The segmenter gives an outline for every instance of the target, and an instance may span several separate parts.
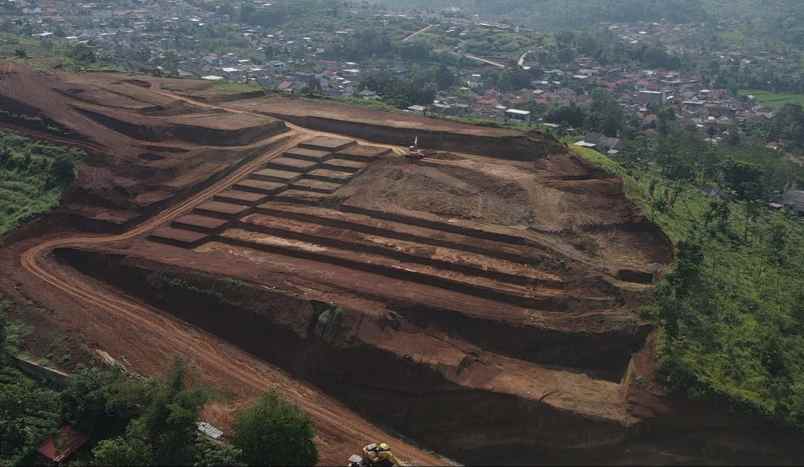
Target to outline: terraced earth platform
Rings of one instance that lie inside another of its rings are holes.
[[[636,313],[641,295],[651,287],[643,281],[624,281],[622,271],[640,272],[647,278],[673,257],[667,239],[626,202],[616,183],[570,155],[558,155],[533,163],[497,160],[463,154],[434,153],[419,162],[399,156],[387,148],[339,138],[312,138],[279,155],[170,226],[126,244],[118,267],[136,276],[151,268],[190,282],[225,276],[255,288],[254,304],[225,305],[231,311],[224,324],[202,313],[183,316],[326,389],[369,417],[380,419],[427,446],[438,441],[441,451],[463,461],[526,436],[529,447],[571,451],[593,440],[602,446],[621,442],[640,419],[630,413],[620,384],[633,353],[641,349],[650,327]],[[528,407],[578,429],[572,437],[564,430],[536,432],[529,413],[516,408]],[[261,293],[270,302],[281,296],[299,305],[285,309],[259,306]],[[69,254],[90,266],[98,252],[74,251]],[[639,237],[644,248],[635,251],[623,241]],[[495,430],[473,426],[491,412],[499,415],[485,419]],[[511,429],[501,428],[502,418],[522,432],[517,439]],[[391,367],[396,376],[378,375],[376,368]],[[398,407],[390,412],[373,411],[375,405]],[[177,232],[183,230],[194,237],[181,243]],[[568,179],[578,180],[574,186],[555,181]],[[436,405],[445,417],[433,419]],[[588,209],[608,204],[618,209]],[[483,438],[466,443],[481,430]]]
[[[271,387],[311,415],[323,465],[339,465],[368,441],[388,440],[402,459],[414,465],[446,465],[448,457],[469,464],[695,463],[716,446],[741,444],[720,435],[738,426],[752,427],[751,441],[761,429],[710,408],[668,400],[656,380],[651,327],[638,312],[673,257],[669,239],[624,196],[622,181],[574,156],[565,146],[539,130],[524,132],[463,124],[324,101],[236,93],[206,82],[104,73],[37,72],[16,64],[0,65],[0,102],[6,112],[1,124],[35,137],[80,147],[89,153],[75,184],[58,210],[8,240],[0,251],[0,292],[32,309],[39,342],[55,334],[78,349],[98,349],[145,376],[161,374],[175,355],[185,359],[206,383],[226,396],[205,406],[204,417],[228,432],[234,411]],[[417,139],[426,156],[422,161],[404,158],[405,148]]]

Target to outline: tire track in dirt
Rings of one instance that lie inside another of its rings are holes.
[[[280,145],[239,168],[219,181],[190,198],[164,211],[125,233],[108,236],[93,235],[69,237],[46,241],[27,250],[20,257],[20,263],[25,270],[49,286],[77,300],[81,303],[96,308],[92,313],[105,313],[131,324],[138,333],[147,333],[164,338],[171,348],[193,357],[193,362],[203,370],[225,376],[233,385],[249,388],[246,392],[255,396],[274,386],[310,415],[319,431],[319,439],[326,437],[340,442],[340,446],[321,445],[322,462],[333,463],[345,462],[345,458],[339,459],[346,449],[359,450],[363,443],[380,439],[391,442],[400,457],[416,464],[445,464],[447,460],[423,451],[387,433],[356,415],[343,405],[310,386],[295,380],[283,371],[272,366],[179,320],[162,315],[147,307],[107,290],[98,289],[75,275],[60,273],[59,269],[48,264],[51,252],[59,248],[103,245],[133,239],[189,211],[256,170],[267,162],[308,138],[319,135],[338,136],[321,132],[311,131],[289,124],[290,132],[271,138],[264,143]],[[202,103],[168,93],[157,91],[164,95],[196,105],[238,113],[248,113]],[[345,437],[349,440],[350,448],[343,446]],[[400,155],[401,149],[394,147],[394,151]]]

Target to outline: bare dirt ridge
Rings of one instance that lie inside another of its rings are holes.
[[[232,395],[231,402],[208,407],[207,418],[226,427],[235,408],[273,385],[310,414],[318,429],[323,464],[339,464],[364,442],[390,439],[402,458],[418,464],[443,464],[446,460],[414,446],[373,423],[462,462],[478,462],[501,450],[514,453],[506,462],[531,463],[535,459],[582,459],[623,446],[645,421],[661,413],[633,410],[631,356],[642,348],[651,329],[635,312],[655,278],[673,257],[669,240],[625,199],[620,182],[567,153],[566,148],[542,135],[475,127],[324,103],[231,96],[219,100],[208,83],[108,74],[43,74],[7,65],[0,73],[0,99],[17,113],[36,116],[67,130],[58,139],[93,149],[74,189],[53,219],[72,219],[76,228],[109,224],[112,235],[62,233],[46,219],[0,251],[0,261],[13,272],[0,285],[52,307],[51,323],[126,361],[144,374],[163,370],[170,354],[183,355],[196,366],[205,381]],[[418,162],[400,156],[415,134],[434,151]]]

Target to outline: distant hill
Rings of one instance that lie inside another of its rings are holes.
[[[793,44],[804,44],[804,1],[800,0],[370,0],[391,7],[407,7],[436,10],[452,7],[457,7],[469,13],[509,20],[518,24],[525,24],[545,30],[580,29],[603,22],[629,22],[665,20],[678,23],[699,22],[709,22],[720,19],[733,20],[752,34],[761,34]]]
[[[510,19],[520,23],[525,22],[536,27],[548,29],[573,29],[600,22],[656,21],[663,18],[673,22],[701,21],[707,18],[708,14],[701,0],[373,0],[378,3],[393,7],[408,7],[438,9],[457,7],[467,12]]]

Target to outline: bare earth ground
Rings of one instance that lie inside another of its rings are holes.
[[[228,429],[233,411],[272,386],[310,414],[316,426],[323,464],[339,464],[368,441],[388,440],[403,459],[416,464],[442,464],[448,461],[419,445],[464,462],[585,462],[605,454],[613,462],[661,462],[698,457],[656,453],[662,449],[634,437],[681,412],[702,411],[672,403],[653,382],[651,328],[636,311],[672,257],[672,244],[623,196],[622,183],[586,163],[540,132],[525,134],[305,100],[219,94],[207,83],[112,74],[43,74],[10,65],[0,69],[0,106],[10,114],[1,124],[39,137],[84,148],[91,154],[61,209],[8,238],[0,253],[0,289],[22,303],[31,303],[28,321],[68,335],[67,346],[86,351],[102,350],[143,374],[159,374],[179,355],[192,363],[202,381],[221,391],[222,397],[205,409],[205,418]],[[416,136],[428,152],[419,162],[400,156]],[[30,350],[42,349],[49,331],[31,337]],[[45,125],[19,117],[39,117]]]

